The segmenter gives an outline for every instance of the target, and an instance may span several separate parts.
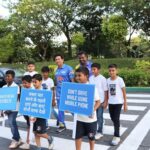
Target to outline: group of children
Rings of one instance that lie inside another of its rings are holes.
[[[123,105],[124,107],[124,111],[127,111],[127,104],[126,97],[125,84],[122,78],[118,76],[117,68],[117,64],[112,64],[107,67],[109,72],[110,78],[106,79],[105,77],[101,75],[100,71],[101,67],[99,63],[93,63],[91,67],[92,71],[92,75],[89,75],[89,70],[85,67],[81,67],[75,70],[75,82],[79,83],[88,84],[95,84],[94,103],[93,113],[91,116],[77,115],[76,132],[75,140],[76,150],[81,150],[81,145],[83,136],[88,136],[90,146],[90,150],[94,150],[95,139],[96,140],[100,139],[103,135],[103,112],[108,106],[109,108],[110,117],[114,125],[114,136],[111,143],[113,145],[118,145],[120,141],[120,136],[119,132],[120,124],[120,114]],[[54,82],[49,76],[50,71],[48,66],[44,66],[41,70],[42,75],[36,72],[34,63],[29,62],[28,65],[28,72],[25,73],[22,79],[22,86],[25,88],[33,88],[39,90],[44,89],[53,91],[53,101],[52,106],[56,106],[55,99]],[[26,143],[20,146],[20,148],[25,149],[30,149],[29,133],[30,129],[30,122],[34,122],[34,126],[33,130],[35,135],[35,141],[37,146],[37,150],[41,150],[40,138],[44,138],[47,139],[49,145],[49,149],[53,149],[54,141],[53,137],[47,134],[47,121],[46,119],[27,117],[29,116],[24,116],[27,122],[28,127],[27,138]],[[21,144],[21,140],[18,129],[16,120],[18,112],[18,108],[16,111],[6,111],[5,114],[7,114],[9,123],[13,137],[12,136],[12,142],[8,148],[17,148]],[[15,72],[9,69],[6,73],[6,83],[7,83],[5,87],[19,86],[14,83]],[[56,112],[52,109],[54,112],[56,119],[58,117]],[[18,97],[20,92],[19,87],[18,87]]]

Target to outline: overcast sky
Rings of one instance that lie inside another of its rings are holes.
[[[6,0],[0,0],[0,16],[3,17],[8,17],[9,15],[9,10],[6,8],[5,7],[7,4]]]

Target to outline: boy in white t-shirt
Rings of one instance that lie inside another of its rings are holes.
[[[36,74],[38,73],[35,71],[35,63],[30,61],[29,63],[28,61],[27,68],[27,72],[24,73],[24,77],[26,75],[30,75],[32,77]]]
[[[122,105],[124,106],[124,112],[128,111],[127,110],[127,106],[126,93],[125,84],[122,78],[117,75],[117,66],[116,64],[112,64],[108,66],[110,78],[107,79],[108,89],[109,92],[108,97],[109,109],[110,117],[114,125],[114,136],[112,140],[112,145],[118,145],[120,141],[120,131],[119,133],[120,125],[120,117]]]
[[[43,89],[45,89],[52,90],[53,94],[53,98],[52,105],[53,106],[52,109],[52,113],[57,120],[56,126],[57,125],[59,125],[58,116],[58,115],[54,108],[56,106],[55,99],[54,82],[49,76],[50,70],[48,66],[44,66],[44,68],[43,66],[41,70],[42,74],[42,79],[43,77],[42,81],[42,85]]]
[[[12,141],[10,145],[9,146],[10,149],[14,148],[13,149],[18,147],[21,143],[21,140],[17,124],[16,120],[18,112],[18,108],[14,111],[8,111],[10,110],[3,112],[8,116],[8,120],[9,126],[11,129],[12,137]],[[8,87],[18,87],[18,98],[20,93],[19,87],[14,81],[15,76],[15,72],[13,70],[9,70],[7,71],[6,71],[5,75],[6,85],[3,86],[3,88]]]
[[[95,138],[96,131],[97,129],[97,120],[96,111],[99,107],[100,105],[100,98],[97,89],[95,88],[94,100],[93,101],[95,102],[93,110],[95,110],[94,111],[93,115],[88,117],[88,116],[81,115],[77,115],[76,133],[75,139],[76,146],[76,150],[81,150],[81,148],[82,140],[83,136],[87,136],[89,140],[90,148],[90,150],[94,150]],[[81,67],[77,69],[75,73],[75,78],[76,82],[85,84],[89,84],[88,80],[89,76],[89,70],[85,67]],[[92,105],[91,107],[93,107]]]
[[[102,75],[100,73],[101,65],[97,63],[93,63],[91,66],[92,70],[92,74],[93,74],[89,79],[89,81],[90,83],[95,85],[99,93],[100,98],[101,102],[101,104],[99,108],[97,110],[97,120],[98,128],[96,136],[95,134],[95,139],[97,140],[101,138],[103,135],[103,114],[104,108],[108,107],[107,106],[108,92],[107,82],[106,78]]]

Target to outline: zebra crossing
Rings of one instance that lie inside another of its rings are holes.
[[[114,147],[110,145],[110,142],[113,136],[113,132],[114,132],[112,123],[109,116],[108,110],[107,109],[104,113],[104,117],[105,121],[103,132],[104,135],[101,140],[97,141],[96,142],[95,146],[95,150],[101,150],[99,149],[106,150],[138,150],[142,142],[146,136],[146,135],[150,129],[150,94],[127,94],[128,109],[127,113],[122,112],[121,117],[121,122],[120,133],[122,142],[121,142],[119,146]],[[71,114],[67,113],[66,114],[66,124],[67,130],[60,134],[56,133],[56,128],[57,128],[55,119],[50,119],[48,122],[50,129],[48,133],[54,136],[55,141],[54,142],[55,145],[54,150],[75,150],[74,141],[72,138],[72,131],[74,128],[73,116]],[[26,137],[26,124],[24,119],[22,116],[18,116],[17,120],[18,122],[20,134],[22,139],[25,141]],[[2,138],[5,141],[11,140],[11,135],[10,130],[7,125],[7,122],[5,127],[1,126],[0,127],[0,142]],[[89,148],[88,142],[87,139],[82,140],[84,141],[82,147],[83,150],[88,150]],[[3,149],[1,144],[0,146],[0,150],[8,150],[8,145],[4,144],[3,143]],[[42,143],[43,147],[47,148],[47,141],[43,139],[42,138]],[[35,145],[34,141],[31,141],[31,145]],[[3,118],[0,118],[0,122],[2,122]],[[34,146],[30,150],[34,150]]]

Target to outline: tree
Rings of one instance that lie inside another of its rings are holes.
[[[51,14],[49,14],[49,10],[53,7],[54,3],[48,0],[24,0],[20,1],[11,8],[12,9],[13,9],[15,13],[11,16],[12,26],[14,33],[18,34],[23,38],[24,43],[21,44],[27,44],[30,46],[34,47],[38,50],[39,54],[39,57],[44,61],[47,55],[47,51],[51,49],[51,45],[52,41],[51,40],[54,36],[58,34],[59,32],[58,28],[52,24],[50,18]]]

